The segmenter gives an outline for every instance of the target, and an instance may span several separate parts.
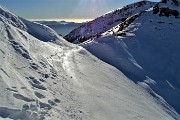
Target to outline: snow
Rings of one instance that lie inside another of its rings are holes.
[[[125,22],[116,26],[107,32],[103,33],[101,37],[97,38],[90,39],[90,40],[80,44],[94,55],[105,62],[109,64],[114,66],[124,73],[126,76],[137,84],[144,85],[153,90],[155,92],[151,95],[155,94],[156,94],[165,100],[168,104],[172,106],[179,115],[180,109],[179,103],[180,99],[180,82],[179,84],[180,75],[179,77],[180,71],[180,49],[179,51],[180,42],[178,38],[180,38],[180,34],[179,33],[180,29],[179,18],[172,16],[167,17],[163,16],[160,17],[158,14],[154,14],[149,10],[142,14],[121,31],[118,31],[119,29]],[[117,32],[121,32],[126,34],[121,36],[113,34]],[[170,5],[172,10],[177,7],[175,6]],[[163,6],[169,6],[169,2]],[[160,99],[155,95],[155,98]],[[180,119],[178,114],[178,119]]]
[[[4,16],[4,14],[0,14],[0,93],[0,119],[14,119],[37,120],[60,120],[58,119],[67,120],[107,120],[111,119],[116,120],[122,119],[135,120],[179,120],[179,114],[161,97],[154,93],[154,92],[146,83],[142,82],[138,84],[130,80],[120,71],[112,66],[105,63],[91,54],[82,47],[68,43],[49,28],[40,24],[32,23],[16,16],[0,6],[0,10],[4,13],[8,13],[11,17]],[[15,23],[11,18],[16,18]],[[134,58],[134,63],[138,63]],[[18,26],[22,25],[24,29]],[[123,54],[126,56],[127,53]]]
[[[16,27],[18,27],[18,28],[28,32],[28,33],[42,41],[46,41],[44,42],[50,41],[59,42],[58,39],[59,36],[55,31],[48,27],[39,23],[35,23],[34,21],[34,23],[17,16],[10,11],[5,8],[4,8],[0,6],[0,15],[3,16],[5,16],[0,18],[1,21],[7,22]],[[61,37],[60,39],[62,39]]]
[[[143,1],[139,1],[141,2],[134,3],[123,7],[113,11],[109,12],[104,15],[97,18],[92,21],[88,22],[81,26],[77,28],[72,31],[67,35],[64,38],[71,42],[75,43],[79,43],[80,41],[78,40],[84,37],[86,41],[87,40],[98,35],[99,35],[104,32],[108,30],[122,22],[127,18],[141,11],[143,11],[150,8],[156,4],[155,2]]]

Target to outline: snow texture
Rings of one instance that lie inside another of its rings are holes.
[[[179,50],[180,42],[179,40],[180,36],[180,25],[179,18],[172,15],[168,17],[158,15],[161,13],[153,14],[153,8],[139,13],[130,17],[126,20],[120,24],[105,32],[98,37],[99,38],[95,37],[81,44],[85,48],[100,59],[114,66],[124,73],[127,77],[136,83],[142,85],[147,84],[155,93],[151,94],[156,98],[162,97],[167,103],[173,107],[178,114],[180,113],[180,107],[179,103],[180,99],[180,81],[179,83],[180,75],[180,48]],[[168,1],[167,3],[158,3],[159,8],[164,8],[168,7],[169,9],[176,10],[180,11],[180,7],[172,4],[172,1]]]
[[[148,82],[140,82],[137,84],[130,80],[121,72],[117,69],[105,63],[98,59],[81,47],[68,43],[49,28],[40,24],[33,23],[18,17],[9,11],[2,7],[0,7],[1,14],[0,15],[0,119],[5,120],[17,119],[24,120],[106,120],[125,120],[123,119],[132,120],[177,120],[180,118],[178,113],[161,97],[154,92],[149,86],[148,83],[157,83],[149,78],[145,80]],[[173,86],[172,81],[167,82]]]

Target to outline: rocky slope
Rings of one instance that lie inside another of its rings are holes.
[[[146,1],[142,1],[128,5],[116,10],[110,12],[93,20],[93,21],[88,22],[81,26],[75,29],[67,35],[64,38],[70,42],[79,43],[79,42],[83,42],[93,37],[98,36],[102,33],[106,31],[119,24],[125,20],[129,17],[141,11],[147,10],[148,9],[155,5],[157,3]]]

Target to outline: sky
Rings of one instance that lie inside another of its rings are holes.
[[[0,5],[4,6],[18,15],[27,19],[92,19],[97,17],[112,10],[116,9],[128,4],[139,1],[140,0],[0,0]],[[160,1],[158,0],[150,0],[153,1]]]

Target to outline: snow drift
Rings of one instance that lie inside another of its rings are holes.
[[[180,107],[179,103],[180,99],[180,81],[179,83],[180,75],[180,48],[179,50],[180,42],[180,33],[179,35],[180,27],[180,20],[178,14],[174,14],[173,11],[180,13],[180,1],[178,1],[178,5],[175,1],[168,0],[164,3],[158,3],[153,7],[144,11],[142,11],[128,18],[123,22],[109,30],[103,33],[98,37],[94,37],[85,42],[80,44],[93,54],[102,60],[114,66],[123,72],[125,75],[139,85],[139,82],[144,82],[149,85],[152,90],[163,98],[180,114]]]
[[[179,115],[163,98],[159,96],[150,88],[146,82],[140,82],[136,84],[129,79],[117,69],[101,61],[89,53],[81,47],[68,43],[49,28],[40,24],[32,23],[17,16],[0,6],[0,119],[40,120],[60,120],[58,119],[67,120],[107,120],[114,119],[112,120],[126,119],[131,120],[142,119],[149,120],[147,119],[160,120],[175,120],[179,119]]]

